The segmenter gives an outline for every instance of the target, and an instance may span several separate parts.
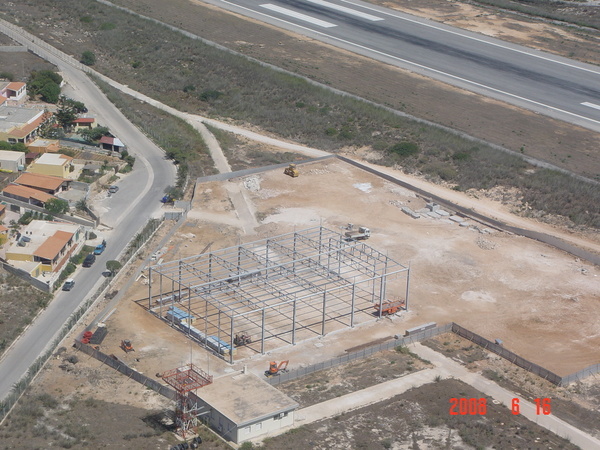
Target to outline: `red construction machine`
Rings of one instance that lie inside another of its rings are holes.
[[[388,315],[392,315],[405,308],[405,300],[386,300],[380,306],[379,302],[374,304],[374,308],[378,314],[384,315],[382,316]]]

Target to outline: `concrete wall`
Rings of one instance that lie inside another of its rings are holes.
[[[64,165],[60,165],[42,164],[35,162],[29,166],[29,171],[33,173],[48,175],[64,178],[67,178],[69,171],[69,165],[71,164],[65,163]]]
[[[20,154],[17,160],[11,159],[2,159],[0,156],[0,168],[4,170],[9,170],[14,172],[18,172],[18,165],[25,167],[25,153],[17,152],[10,152],[13,153],[20,153]]]
[[[249,440],[254,439],[269,433],[278,431],[283,428],[293,426],[294,422],[294,411],[291,411],[286,414],[284,413],[283,417],[275,416],[244,426],[238,428],[234,442],[239,443]]]

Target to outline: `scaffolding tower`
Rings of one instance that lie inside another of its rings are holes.
[[[201,413],[198,403],[189,396],[189,393],[205,386],[212,383],[213,377],[209,375],[191,363],[182,367],[170,370],[163,373],[162,378],[165,382],[174,388],[176,392],[176,425],[185,440],[190,430],[198,425],[198,417]],[[196,394],[193,398],[197,398]]]
[[[234,344],[236,333],[251,336],[255,350],[265,354],[265,342],[271,339],[279,339],[286,343],[296,344],[299,332],[323,335],[335,325],[354,328],[358,313],[370,320],[376,316],[381,317],[382,306],[387,297],[388,281],[400,280],[404,285],[395,286],[394,295],[404,297],[403,309],[408,309],[408,300],[410,268],[399,263],[361,241],[350,240],[340,233],[320,226],[264,239],[149,267],[148,309],[196,341],[233,363],[236,350]]]

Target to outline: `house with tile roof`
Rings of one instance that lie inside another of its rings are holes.
[[[52,199],[57,199],[55,196],[39,190],[25,186],[10,184],[3,189],[2,194],[7,197],[26,203],[41,207],[45,207],[46,202]]]
[[[79,243],[84,241],[85,233],[83,226],[59,222],[34,220],[22,229],[22,233],[18,240],[12,242],[6,252],[6,259],[12,265],[28,272],[34,277],[38,277],[44,272],[58,272],[68,261],[77,248]]]
[[[62,191],[68,190],[69,187],[72,180],[63,178],[40,174],[25,172],[12,182],[12,183],[42,191],[49,194],[54,195]]]
[[[3,97],[6,104],[12,104],[14,105],[22,103],[26,100],[27,96],[27,92],[26,83],[18,82],[0,81],[0,96]]]
[[[51,119],[52,114],[46,111],[30,108],[10,106],[5,103],[0,105],[0,139],[12,143],[21,143],[26,144],[32,141],[38,134],[39,130],[47,121]]]
[[[84,130],[92,129],[98,127],[98,123],[95,118],[87,117],[81,117],[73,120],[73,131],[77,133]]]

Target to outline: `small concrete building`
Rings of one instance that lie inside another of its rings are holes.
[[[68,176],[71,172],[72,162],[73,158],[66,155],[54,153],[44,153],[28,167],[28,171],[34,173],[53,176],[63,178],[68,178]]]
[[[215,379],[213,383],[198,390],[195,397],[193,393],[189,394],[192,399],[197,401],[199,407],[209,412],[201,417],[208,422],[210,426],[228,440],[238,444],[292,426],[294,422],[294,411],[299,407],[298,403],[262,379],[251,373],[238,372]]]
[[[118,138],[109,136],[104,136],[100,139],[99,143],[102,149],[114,151],[119,152],[124,148],[124,144]]]
[[[31,143],[27,144],[27,148],[32,152],[41,153],[54,152],[58,152],[60,149],[59,140],[53,139],[43,139],[38,137],[33,141]]]
[[[0,150],[0,169],[3,171],[8,171],[15,172],[24,170],[26,162],[26,154],[22,152],[5,150]]]

